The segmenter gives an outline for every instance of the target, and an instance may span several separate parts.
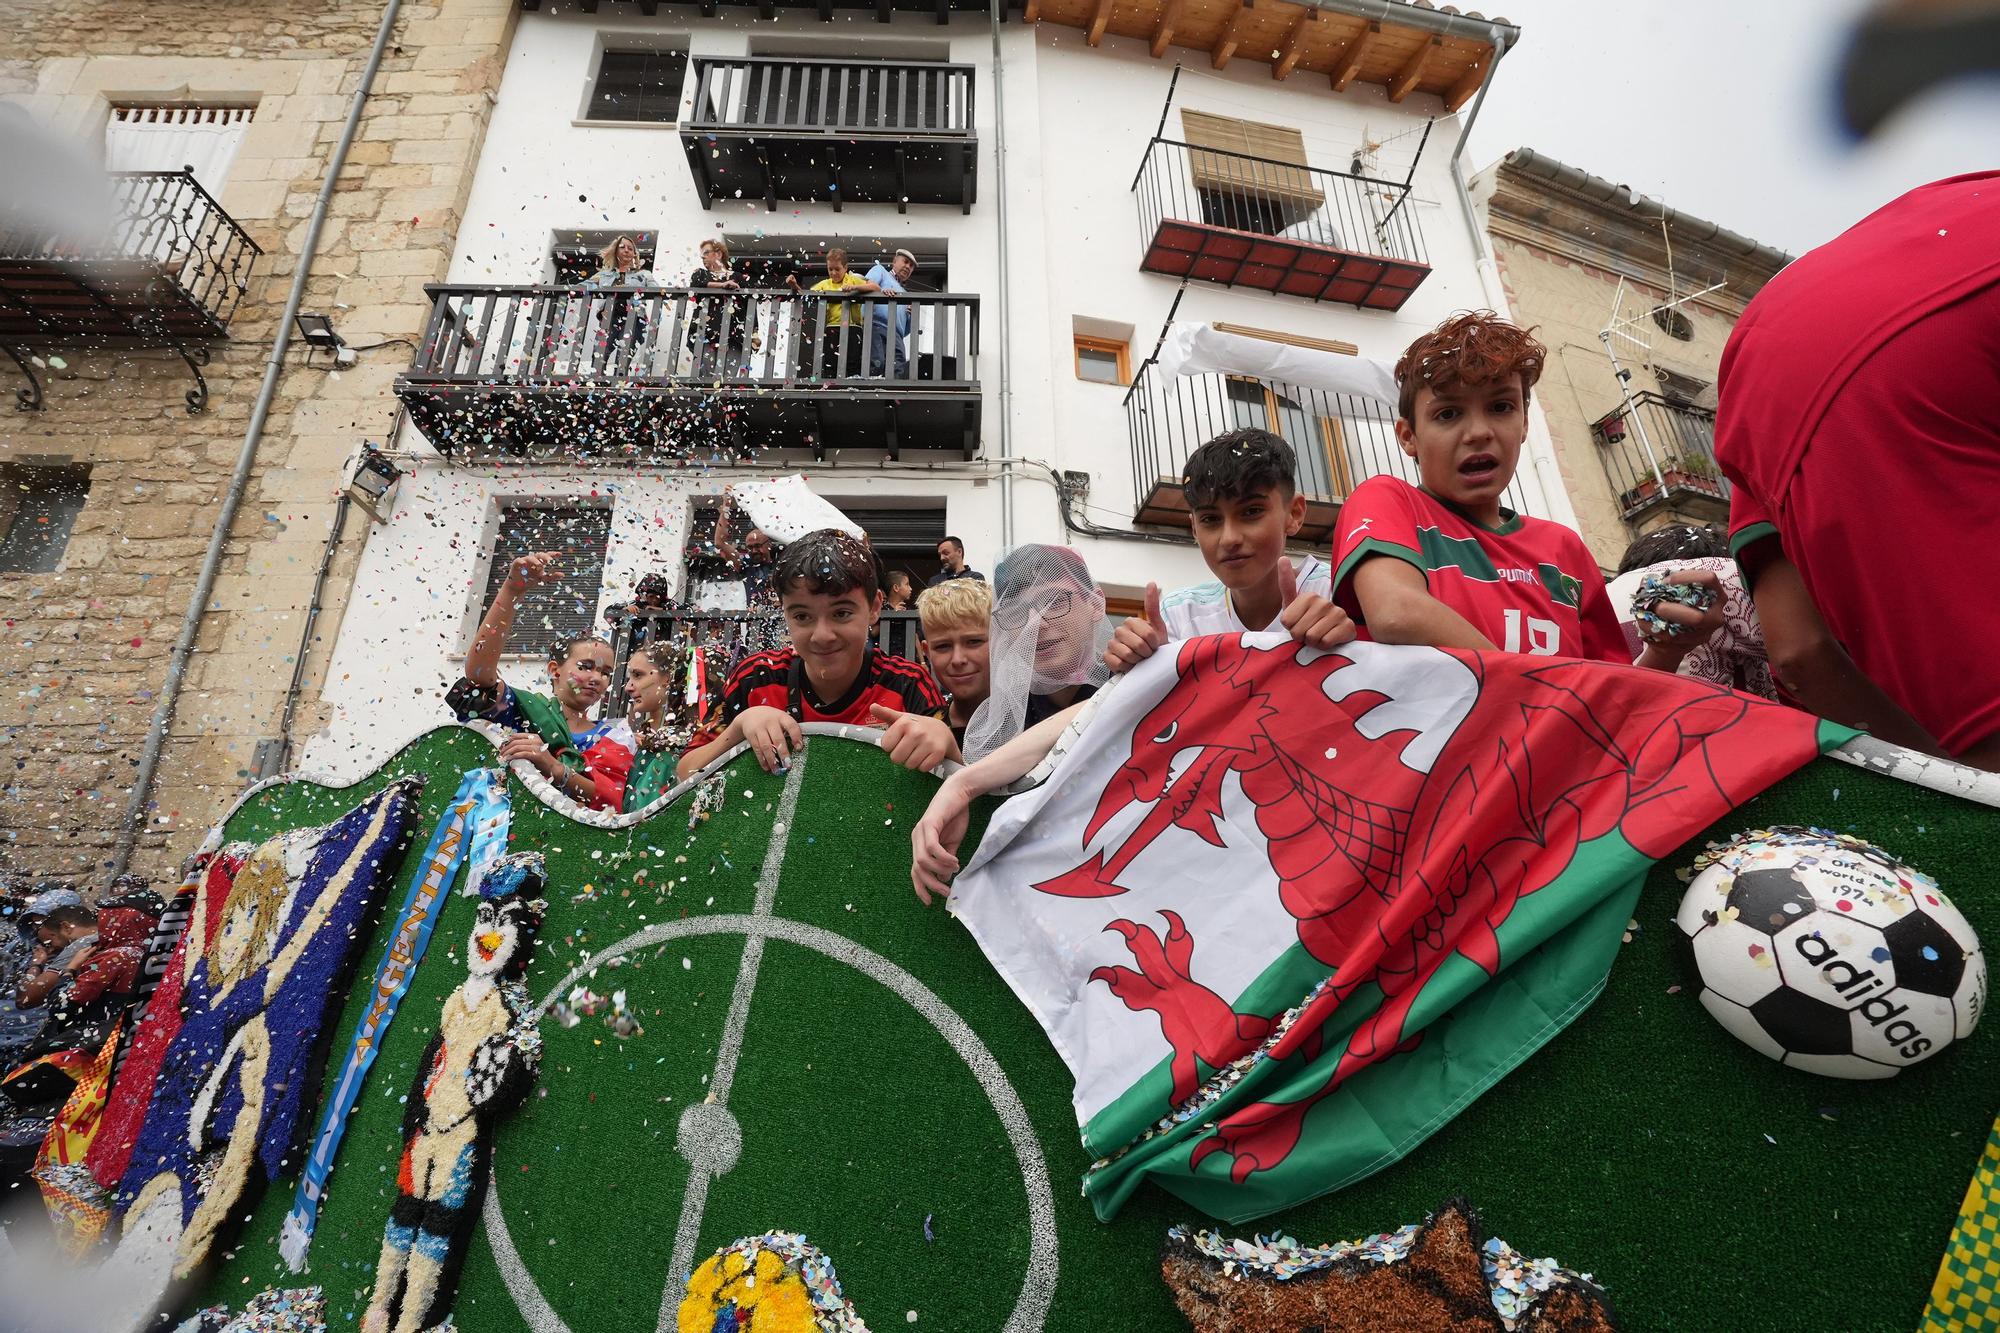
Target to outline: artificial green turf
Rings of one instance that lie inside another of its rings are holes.
[[[1997,1025],[1892,1081],[1856,1084],[1786,1071],[1735,1042],[1702,1012],[1673,949],[1671,920],[1691,845],[1650,876],[1636,931],[1595,1008],[1408,1158],[1365,1182],[1266,1222],[1309,1240],[1348,1238],[1413,1220],[1454,1192],[1469,1194],[1497,1235],[1600,1277],[1632,1329],[1906,1329],[1913,1326],[2000,1095]],[[744,1159],[711,1187],[699,1253],[762,1229],[801,1229],[829,1253],[870,1325],[996,1330],[1018,1296],[1028,1251],[1025,1193],[1002,1126],[966,1068],[923,1018],[870,979],[812,951],[774,939],[767,945],[730,1104],[744,1130]],[[742,948],[737,936],[684,939],[589,982],[602,995],[622,987],[640,1008],[645,1034],[621,1041],[599,1022],[543,1026],[548,1047],[539,1095],[501,1129],[495,1171],[515,1244],[551,1305],[577,1330],[653,1329],[687,1169],[672,1145],[680,1108],[702,1096]],[[1197,1215],[1161,1190],[1146,1190],[1110,1225],[1096,1223],[1076,1186],[1083,1168],[1066,1069],[959,925],[909,892],[908,832],[933,786],[862,745],[820,738],[812,744],[774,913],[836,932],[889,958],[939,995],[990,1047],[1029,1110],[1054,1188],[1061,1267],[1049,1329],[1169,1330],[1178,1323],[1156,1271],[1163,1228]],[[516,790],[516,841],[549,854],[552,909],[530,985],[539,997],[580,956],[665,915],[748,910],[781,783],[738,761],[724,810],[689,837],[683,806],[620,834],[579,828]],[[468,909],[455,899],[366,1087],[335,1170],[308,1278],[290,1278],[276,1262],[274,1242],[290,1189],[267,1196],[202,1296],[235,1304],[265,1284],[323,1281],[333,1302],[329,1327],[348,1327],[366,1298],[392,1187],[401,1099],[441,998],[459,980]],[[1849,827],[1937,875],[1987,940],[2000,940],[2000,900],[1990,878],[2000,814],[1823,760],[1720,823],[1707,837],[1783,821]],[[400,771],[432,771],[421,835],[485,742],[457,729],[423,738],[367,784],[337,792],[292,786],[253,800],[229,829],[243,838],[332,817]],[[474,1241],[456,1317],[467,1333],[524,1328],[483,1241]],[[364,976],[380,955],[386,923],[364,949]],[[360,997],[338,1027],[342,1050]]]

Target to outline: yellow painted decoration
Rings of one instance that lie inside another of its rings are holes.
[[[678,1316],[678,1333],[715,1333],[719,1328],[734,1333],[816,1333],[819,1328],[806,1284],[779,1256],[767,1250],[756,1250],[753,1264],[733,1249],[705,1261],[690,1277]]]
[[[2000,1333],[2000,1119],[1996,1119],[1993,1130],[1967,1189],[1958,1219],[1936,1278],[1921,1327],[1921,1333]]]

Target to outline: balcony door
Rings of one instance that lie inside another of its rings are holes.
[[[1299,491],[1311,498],[1342,499],[1353,487],[1344,431],[1339,417],[1322,414],[1295,398],[1262,381],[1233,375],[1228,381],[1227,392],[1234,426],[1264,429],[1283,437],[1293,448],[1297,459]]]

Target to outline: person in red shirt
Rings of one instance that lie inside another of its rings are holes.
[[[1631,663],[1630,651],[1601,574],[1579,535],[1561,524],[1512,512],[1500,505],[1526,436],[1528,397],[1545,361],[1545,350],[1529,333],[1485,311],[1457,314],[1411,344],[1394,368],[1400,394],[1397,435],[1403,451],[1417,462],[1421,488],[1386,474],[1368,479],[1341,506],[1332,598],[1361,625],[1361,637],[1383,642],[1514,652]],[[1705,613],[1677,604],[1661,604],[1659,616],[1684,627],[1682,633],[1649,638],[1637,664],[1671,671],[1721,623],[1720,605]],[[1715,585],[1712,572],[1674,574],[1673,581]]]
[[[1730,538],[1763,625],[1772,671],[1785,691],[1811,711],[1908,746],[2000,771],[2000,618],[1984,578],[2000,484],[2000,172],[1959,176],[1915,189],[1789,265],[1759,292],[1732,333],[1720,366],[1716,456],[1732,487]]]
[[[924,772],[960,754],[948,726],[939,716],[945,704],[927,668],[877,650],[869,634],[882,608],[875,561],[861,542],[838,529],[812,532],[785,547],[773,575],[790,641],[786,646],[749,655],[729,679],[710,718],[676,765],[676,777],[688,777],[740,744],[747,743],[766,772],[778,772],[803,742],[800,722],[837,722],[885,728],[879,743],[901,765]]]

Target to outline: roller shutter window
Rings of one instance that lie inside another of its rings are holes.
[[[934,555],[936,546],[947,535],[945,509],[863,508],[841,505],[842,511],[869,534],[872,545],[879,551],[890,553],[908,552]]]
[[[597,616],[612,510],[604,506],[520,501],[502,503],[486,586],[485,606],[499,590],[514,557],[538,551],[556,551],[561,558],[556,578],[528,588],[518,601],[516,615],[502,651],[508,655],[541,656],[556,644],[577,636],[598,632]]]

